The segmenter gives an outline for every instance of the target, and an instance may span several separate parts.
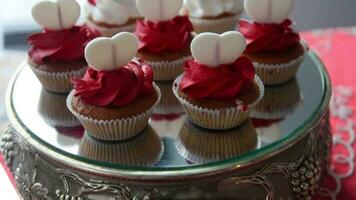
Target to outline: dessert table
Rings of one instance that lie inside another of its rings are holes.
[[[334,149],[331,156],[332,160],[328,174],[329,174],[314,199],[353,199],[355,198],[352,193],[356,187],[354,183],[356,179],[353,177],[354,165],[354,141],[355,137],[354,132],[354,121],[352,105],[356,104],[355,100],[352,94],[356,87],[355,85],[356,79],[350,69],[351,63],[355,63],[353,56],[356,51],[356,33],[355,29],[338,29],[334,30],[329,30],[315,31],[302,34],[303,38],[308,42],[311,49],[315,49],[327,67],[333,83],[333,91],[334,95],[331,99],[330,113],[331,119],[331,124],[333,132],[333,136],[332,140]],[[151,178],[158,174],[165,174],[164,178],[168,177],[172,181],[171,173],[177,176],[173,179],[179,179],[176,172],[183,169],[178,168],[188,165],[194,169],[188,172],[188,176],[196,176],[194,170],[203,170],[205,174],[204,177],[208,176],[214,177],[222,171],[225,171],[226,175],[221,180],[219,177],[219,183],[221,183],[220,188],[227,188],[223,191],[228,195],[229,191],[232,195],[233,193],[228,189],[242,191],[240,189],[251,192],[248,185],[246,186],[235,188],[236,184],[245,182],[259,185],[261,190],[254,191],[258,194],[271,199],[275,197],[287,197],[294,193],[292,188],[291,192],[282,193],[270,185],[278,184],[281,180],[276,180],[276,178],[266,178],[266,173],[265,168],[259,166],[259,164],[255,165],[259,169],[264,169],[259,171],[262,175],[260,176],[253,176],[253,180],[247,176],[240,176],[238,170],[240,169],[239,162],[235,163],[233,168],[227,168],[223,167],[216,171],[210,171],[211,167],[198,164],[193,164],[184,160],[192,157],[182,157],[186,159],[170,160],[168,155],[163,155],[163,162],[161,161],[156,165],[162,172],[156,172],[148,174]],[[66,187],[66,182],[64,181],[55,195],[48,192],[45,184],[41,184],[41,182],[46,182],[43,178],[35,179],[35,183],[31,183],[31,179],[28,183],[23,183],[32,185],[36,192],[38,190],[40,195],[54,195],[58,197],[69,195],[78,194],[78,183],[74,186],[73,182],[80,181],[79,185],[84,183],[85,185],[84,189],[93,189],[94,186],[104,186],[104,194],[106,194],[114,189],[118,189],[107,183],[103,185],[103,181],[99,184],[93,180],[89,180],[88,171],[76,171],[77,173],[72,174],[73,168],[68,168],[68,164],[65,170],[61,164],[52,160],[45,159],[45,163],[50,163],[50,166],[42,163],[43,157],[34,155],[34,160],[42,162],[40,170],[43,170],[43,166],[48,167],[53,167],[53,163],[58,170],[54,176],[57,176],[65,174],[69,181],[68,184],[74,187]],[[145,188],[148,188],[144,193],[138,192],[130,185],[130,192],[127,193],[126,187],[119,187],[121,194],[136,197],[138,198],[149,197],[153,198],[159,196],[173,194],[180,194],[179,189],[172,191],[167,189],[162,191],[162,185],[156,183],[162,181],[162,180],[156,179],[153,183],[148,181]],[[77,147],[72,147],[77,144],[76,139],[58,140],[57,136],[43,134],[41,137],[45,137],[45,143],[37,141],[37,145],[46,147],[46,143],[53,147],[59,147],[66,152],[58,152],[70,158],[70,162],[75,161]],[[273,140],[268,140],[262,141],[262,137],[258,136],[257,150],[252,156],[258,156],[256,153],[268,152],[268,147],[274,144]],[[317,56],[310,52],[305,65],[302,68],[299,77],[303,77],[303,70],[308,70],[308,67],[316,67],[311,63],[319,62]],[[295,142],[290,143],[290,141],[295,141],[292,133],[284,130],[286,134],[282,136],[282,144],[276,144],[283,149],[288,149],[285,145],[291,145]],[[200,181],[194,180],[194,187],[188,187],[191,194],[198,195],[204,195],[201,193],[209,194],[203,189],[196,186],[202,184],[206,181]],[[299,81],[299,85],[302,91],[307,92],[306,88],[310,87],[313,88],[317,82],[311,83],[306,82],[307,78],[303,78]],[[323,130],[327,132],[326,118],[323,118],[325,110],[321,109],[316,112],[320,119],[324,119]],[[314,94],[303,94],[303,103],[298,107],[296,112],[303,107],[308,105],[308,97]],[[124,175],[135,179],[146,180],[137,170],[136,173],[132,173]],[[321,103],[322,96],[318,97],[319,94],[329,94],[327,87],[324,93],[321,84],[319,90],[321,91],[315,91],[314,95],[316,99],[320,98]],[[92,168],[92,173],[99,169],[103,174],[107,173],[112,174],[108,168],[99,164],[100,168]],[[303,154],[300,147],[304,147],[301,149],[308,149],[309,145],[300,145],[295,156],[301,158]],[[30,134],[26,130],[22,133],[25,134],[26,141],[33,142]],[[21,79],[30,80],[31,78],[30,73],[24,72],[20,72],[20,74],[26,77]],[[25,122],[25,126],[29,130],[38,128],[35,125],[27,125],[30,122]],[[329,140],[327,137],[319,141],[324,141],[325,147],[323,150],[326,150]],[[166,169],[160,169],[166,166],[176,168],[172,171],[164,172]],[[174,184],[170,181],[164,180],[164,184],[168,186]],[[242,155],[236,161],[240,159],[248,159],[248,155]],[[93,178],[101,179],[96,172],[92,177]],[[304,135],[308,136],[313,135],[312,133],[318,131],[311,131]],[[232,163],[227,162],[225,163],[217,163],[219,164],[228,166]],[[162,119],[162,115],[156,115],[158,121]],[[33,94],[40,94],[40,89],[39,91],[35,89]],[[280,123],[287,127],[288,122],[285,121]],[[319,153],[317,157],[322,159],[325,157]],[[282,162],[278,162],[278,169],[285,169],[280,167]],[[279,161],[287,158],[280,158],[274,157]],[[102,187],[96,192],[103,192],[103,187]],[[164,142],[169,144],[171,140],[164,140]],[[172,152],[172,149],[164,149],[169,152]],[[17,182],[18,185],[20,180],[13,180],[13,182]],[[156,187],[152,188],[151,185],[161,185]],[[197,176],[192,178],[198,179],[202,177]],[[300,165],[296,164],[299,171],[300,169]],[[243,173],[251,174],[251,172],[240,172]],[[308,140],[300,140],[300,142],[305,142]],[[74,189],[76,191],[68,190],[68,188]],[[18,98],[24,98],[20,94]],[[30,118],[21,121],[32,120]],[[289,162],[288,167],[293,166]],[[256,174],[254,168],[252,174]],[[125,174],[125,170],[119,172]],[[285,173],[288,178],[288,170]],[[34,124],[35,124],[39,121],[34,120]],[[212,162],[213,168],[216,163]],[[165,126],[161,129],[167,130]],[[115,174],[118,176],[122,176],[122,174]],[[291,181],[291,186],[293,187],[292,178]],[[320,69],[322,69],[322,65],[319,65]],[[308,71],[304,71],[306,76]],[[234,173],[230,174],[231,169]],[[316,75],[315,73],[311,73],[311,75]],[[264,166],[261,160],[260,164]],[[15,129],[11,128],[10,132]],[[31,98],[28,99],[31,103]],[[209,195],[204,196],[209,198]],[[21,112],[26,113],[26,111],[22,111]],[[293,173],[289,175],[292,177]],[[186,191],[187,187],[183,190]],[[173,150],[175,149],[173,144]],[[186,155],[183,152],[182,155]],[[272,182],[274,184],[268,184]],[[203,196],[197,196],[198,198]],[[245,198],[242,195],[241,198]],[[245,177],[246,179],[240,178]],[[43,155],[43,151],[42,154],[37,155]],[[277,163],[273,161],[272,163]]]

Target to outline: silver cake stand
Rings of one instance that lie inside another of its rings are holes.
[[[226,152],[241,146],[232,156],[220,155],[208,155],[209,149],[222,144],[216,141],[206,145],[199,137],[215,137],[214,132],[202,129],[191,124],[182,113],[180,107],[169,93],[170,83],[158,83],[166,93],[162,103],[150,121],[151,136],[138,142],[139,137],[127,142],[139,145],[129,145],[125,143],[109,143],[93,140],[98,149],[89,148],[89,153],[82,153],[86,146],[83,141],[89,139],[72,116],[68,115],[64,105],[65,95],[49,93],[41,89],[40,84],[25,62],[11,81],[7,95],[7,113],[10,120],[9,126],[1,141],[0,148],[15,179],[18,191],[24,199],[46,200],[51,199],[71,200],[88,199],[259,199],[310,199],[317,190],[329,165],[331,142],[328,107],[331,94],[330,80],[322,63],[313,52],[309,52],[298,73],[296,79],[281,86],[267,87],[265,105],[261,105],[253,114],[253,123],[257,130],[257,134],[245,136],[256,140],[248,140],[243,137],[234,144],[226,144]],[[143,144],[154,138],[158,139],[160,146],[151,147]],[[189,141],[199,141],[203,147],[188,145]],[[147,152],[151,152],[156,161],[148,160]],[[134,148],[146,150],[137,154]],[[142,163],[133,163],[142,159]],[[254,141],[251,146],[247,141]],[[238,135],[229,135],[233,138]]]

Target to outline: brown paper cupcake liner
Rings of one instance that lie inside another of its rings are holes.
[[[256,70],[256,73],[261,79],[265,85],[276,85],[284,83],[294,78],[300,66],[304,59],[306,53],[304,53],[304,54],[293,60],[287,63],[281,64],[271,65],[258,63],[256,62],[253,63]]]
[[[210,109],[201,107],[193,104],[181,97],[178,92],[178,87],[181,80],[182,76],[179,76],[175,81],[173,85],[173,91],[175,95],[183,106],[184,109],[189,119],[194,123],[204,128],[211,129],[221,130],[222,129],[228,129],[236,127],[243,123],[249,116],[251,111],[257,104],[262,98],[264,94],[264,85],[260,79],[256,74],[255,81],[258,86],[260,94],[259,98],[252,103],[246,106],[242,105],[238,105],[235,107],[226,108],[222,109]]]
[[[240,17],[240,13],[237,14],[233,16],[216,19],[210,19],[196,18],[190,17],[190,21],[192,22],[194,28],[194,32],[197,33],[209,32],[220,33],[218,34],[228,31],[236,30],[236,27]]]
[[[154,165],[159,161],[163,154],[164,146],[160,138],[154,130],[149,126],[140,133],[140,134],[130,139],[125,141],[115,142],[107,142],[98,140],[94,138],[87,134],[83,135],[82,141],[79,147],[79,153],[83,156],[95,160],[103,162],[107,162],[117,164],[129,165],[136,166],[150,166]]]
[[[69,111],[66,105],[66,101],[67,95],[65,94],[59,94],[51,93],[47,91],[42,89],[38,106],[38,111],[43,118],[46,123],[52,126],[68,127],[72,127],[80,125],[80,123],[76,117]]]
[[[91,20],[87,19],[86,24],[91,28],[96,30],[100,32],[102,36],[109,37],[111,37],[120,32],[134,32],[136,27],[136,23],[115,27],[108,28],[108,27],[99,26],[93,22]]]
[[[300,90],[298,83],[296,79],[293,79],[288,82],[284,84],[275,86],[266,86],[264,96],[260,102],[256,106],[249,116],[260,119],[280,119],[285,117],[288,115],[293,113],[296,108],[300,105],[303,100],[303,96]]]
[[[182,106],[174,94],[172,90],[173,81],[162,81],[160,82],[156,82],[161,91],[161,100],[160,102],[154,110],[154,114],[179,114],[184,112]]]
[[[153,110],[158,104],[161,98],[161,94],[160,90],[156,84],[153,84],[154,88],[158,95],[157,101],[145,112],[135,116],[124,118],[108,120],[100,120],[92,118],[91,117],[82,115],[73,110],[72,105],[72,99],[74,95],[74,90],[70,93],[67,99],[67,107],[79,120],[88,133],[93,137],[101,140],[112,141],[118,141],[127,139],[133,137],[139,133],[147,126],[149,118],[153,111]]]
[[[150,61],[146,61],[152,68],[154,72],[154,80],[157,81],[168,81],[173,80],[178,76],[183,73],[183,69],[185,61],[191,58],[191,56],[186,56],[177,60],[171,61],[162,61],[158,62]]]
[[[67,93],[71,91],[73,87],[71,82],[69,81],[73,78],[77,77],[81,77],[85,74],[87,67],[77,70],[65,72],[49,72],[38,69],[29,64],[33,72],[34,72],[38,79],[41,83],[44,89],[45,89],[52,92],[61,93]]]
[[[181,130],[176,143],[176,148],[178,152],[182,157],[191,162],[196,164],[209,162],[222,160],[231,158],[239,156],[252,150],[257,148],[258,142],[257,134],[250,120],[248,120],[238,127],[233,129],[225,130],[219,132],[215,131],[210,131],[196,126],[190,122],[186,122]]]

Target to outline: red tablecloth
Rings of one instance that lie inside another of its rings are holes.
[[[352,95],[356,89],[356,29],[349,28],[347,29],[334,29],[309,32],[302,34],[303,39],[309,44],[310,48],[316,50],[325,64],[330,74],[332,80],[334,93],[331,104],[331,119],[333,130],[333,144],[332,163],[329,175],[326,180],[318,195],[315,199],[320,199],[325,200],[330,199],[351,200],[356,199],[356,176],[354,176],[354,167],[355,133],[355,122],[356,118],[353,114],[353,109],[356,104],[356,98]],[[0,157],[0,163],[3,161]]]
[[[330,199],[351,200],[356,199],[356,176],[354,175],[355,159],[355,121],[356,119],[353,113],[356,103],[356,99],[353,94],[356,89],[356,28],[349,28],[347,29],[335,29],[315,31],[302,34],[304,40],[306,40],[312,49],[316,50],[326,66],[332,79],[333,89],[333,95],[330,107],[331,113],[331,122],[333,130],[333,143],[332,164],[329,172],[329,176],[315,199]]]

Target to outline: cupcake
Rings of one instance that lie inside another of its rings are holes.
[[[179,154],[190,162],[196,164],[222,160],[231,158],[239,156],[244,154],[256,148],[258,143],[256,130],[254,128],[250,120],[248,120],[240,126],[236,128],[227,130],[218,131],[214,131],[201,128],[195,125],[188,121],[184,124],[181,130],[176,143],[176,147]]]
[[[45,1],[37,3],[32,9],[32,15],[36,22],[44,28],[43,32],[33,34],[28,37],[28,42],[31,47],[28,53],[28,63],[31,68],[41,83],[44,89],[52,92],[65,93],[69,92],[73,88],[70,79],[73,77],[82,77],[87,67],[87,64],[84,58],[84,49],[88,42],[98,36],[99,34],[86,26],[75,26],[80,14],[80,5],[74,0],[62,0],[55,2]]]
[[[139,48],[137,56],[138,57],[147,61],[152,67],[154,71],[154,80],[159,81],[163,81],[174,80],[177,76],[183,72],[184,61],[191,57],[191,53],[189,47],[192,37],[191,33],[193,29],[192,25],[187,17],[177,15],[183,4],[183,0],[136,0],[137,5],[139,12],[146,18],[137,22],[135,34],[139,39]]]
[[[288,115],[293,113],[297,107],[301,104],[303,97],[300,90],[299,85],[295,78],[285,83],[280,85],[270,86],[265,86],[265,91],[264,96],[260,102],[256,106],[252,112],[250,116],[262,119],[277,119],[284,118]]]
[[[306,48],[301,41],[299,34],[293,30],[292,25],[293,22],[287,18],[293,6],[294,0],[275,1],[269,0],[245,0],[245,9],[247,13],[254,21],[241,20],[239,23],[241,33],[248,39],[248,44],[244,54],[253,61],[256,69],[256,73],[260,76],[265,85],[275,85],[280,84],[292,79],[296,74],[304,58],[306,52]]]
[[[67,96],[66,94],[62,94],[52,93],[42,89],[38,105],[38,111],[41,116],[42,116],[44,121],[49,125],[55,127],[53,126],[66,127],[71,127],[80,125],[80,123],[77,119],[68,109],[66,105],[66,100]]]
[[[141,18],[141,17],[137,10],[134,0],[88,0],[86,6],[86,13],[87,25],[100,32],[104,36],[111,37],[117,33],[126,31],[128,32],[132,32],[135,30],[136,20]]]
[[[248,117],[250,112],[261,99],[264,93],[263,84],[255,73],[252,62],[246,57],[241,55],[246,46],[245,38],[239,33],[235,31],[231,31],[220,35],[213,33],[203,33],[195,37],[192,42],[191,47],[192,54],[194,59],[189,60],[185,63],[184,74],[178,77],[175,81],[173,87],[173,92],[181,103],[189,119],[195,124],[208,129],[228,129],[236,127],[245,121]]]
[[[105,141],[101,141],[94,138],[87,134],[85,134],[79,147],[79,153],[83,156],[97,161],[106,162],[117,164],[131,165],[138,166],[152,166],[156,164],[160,159],[163,153],[163,146],[162,142],[160,138],[154,130],[149,126],[148,126],[142,133],[128,140],[122,141],[111,142]]]
[[[239,17],[243,10],[243,4],[241,0],[184,0],[184,6],[182,12],[183,15],[187,15],[192,23],[196,33],[208,32],[221,33],[233,30],[238,22]]]
[[[67,99],[67,106],[72,113],[78,118],[86,130],[91,136],[101,140],[124,140],[134,136],[141,132],[147,125],[150,116],[155,106],[159,103],[160,97],[160,90],[153,82],[153,72],[150,66],[140,60],[133,59],[137,51],[138,43],[136,36],[131,33],[123,32],[116,35],[112,38],[99,38],[95,39],[88,44],[85,50],[85,57],[90,66],[83,78],[73,79],[74,89],[69,95]]]

